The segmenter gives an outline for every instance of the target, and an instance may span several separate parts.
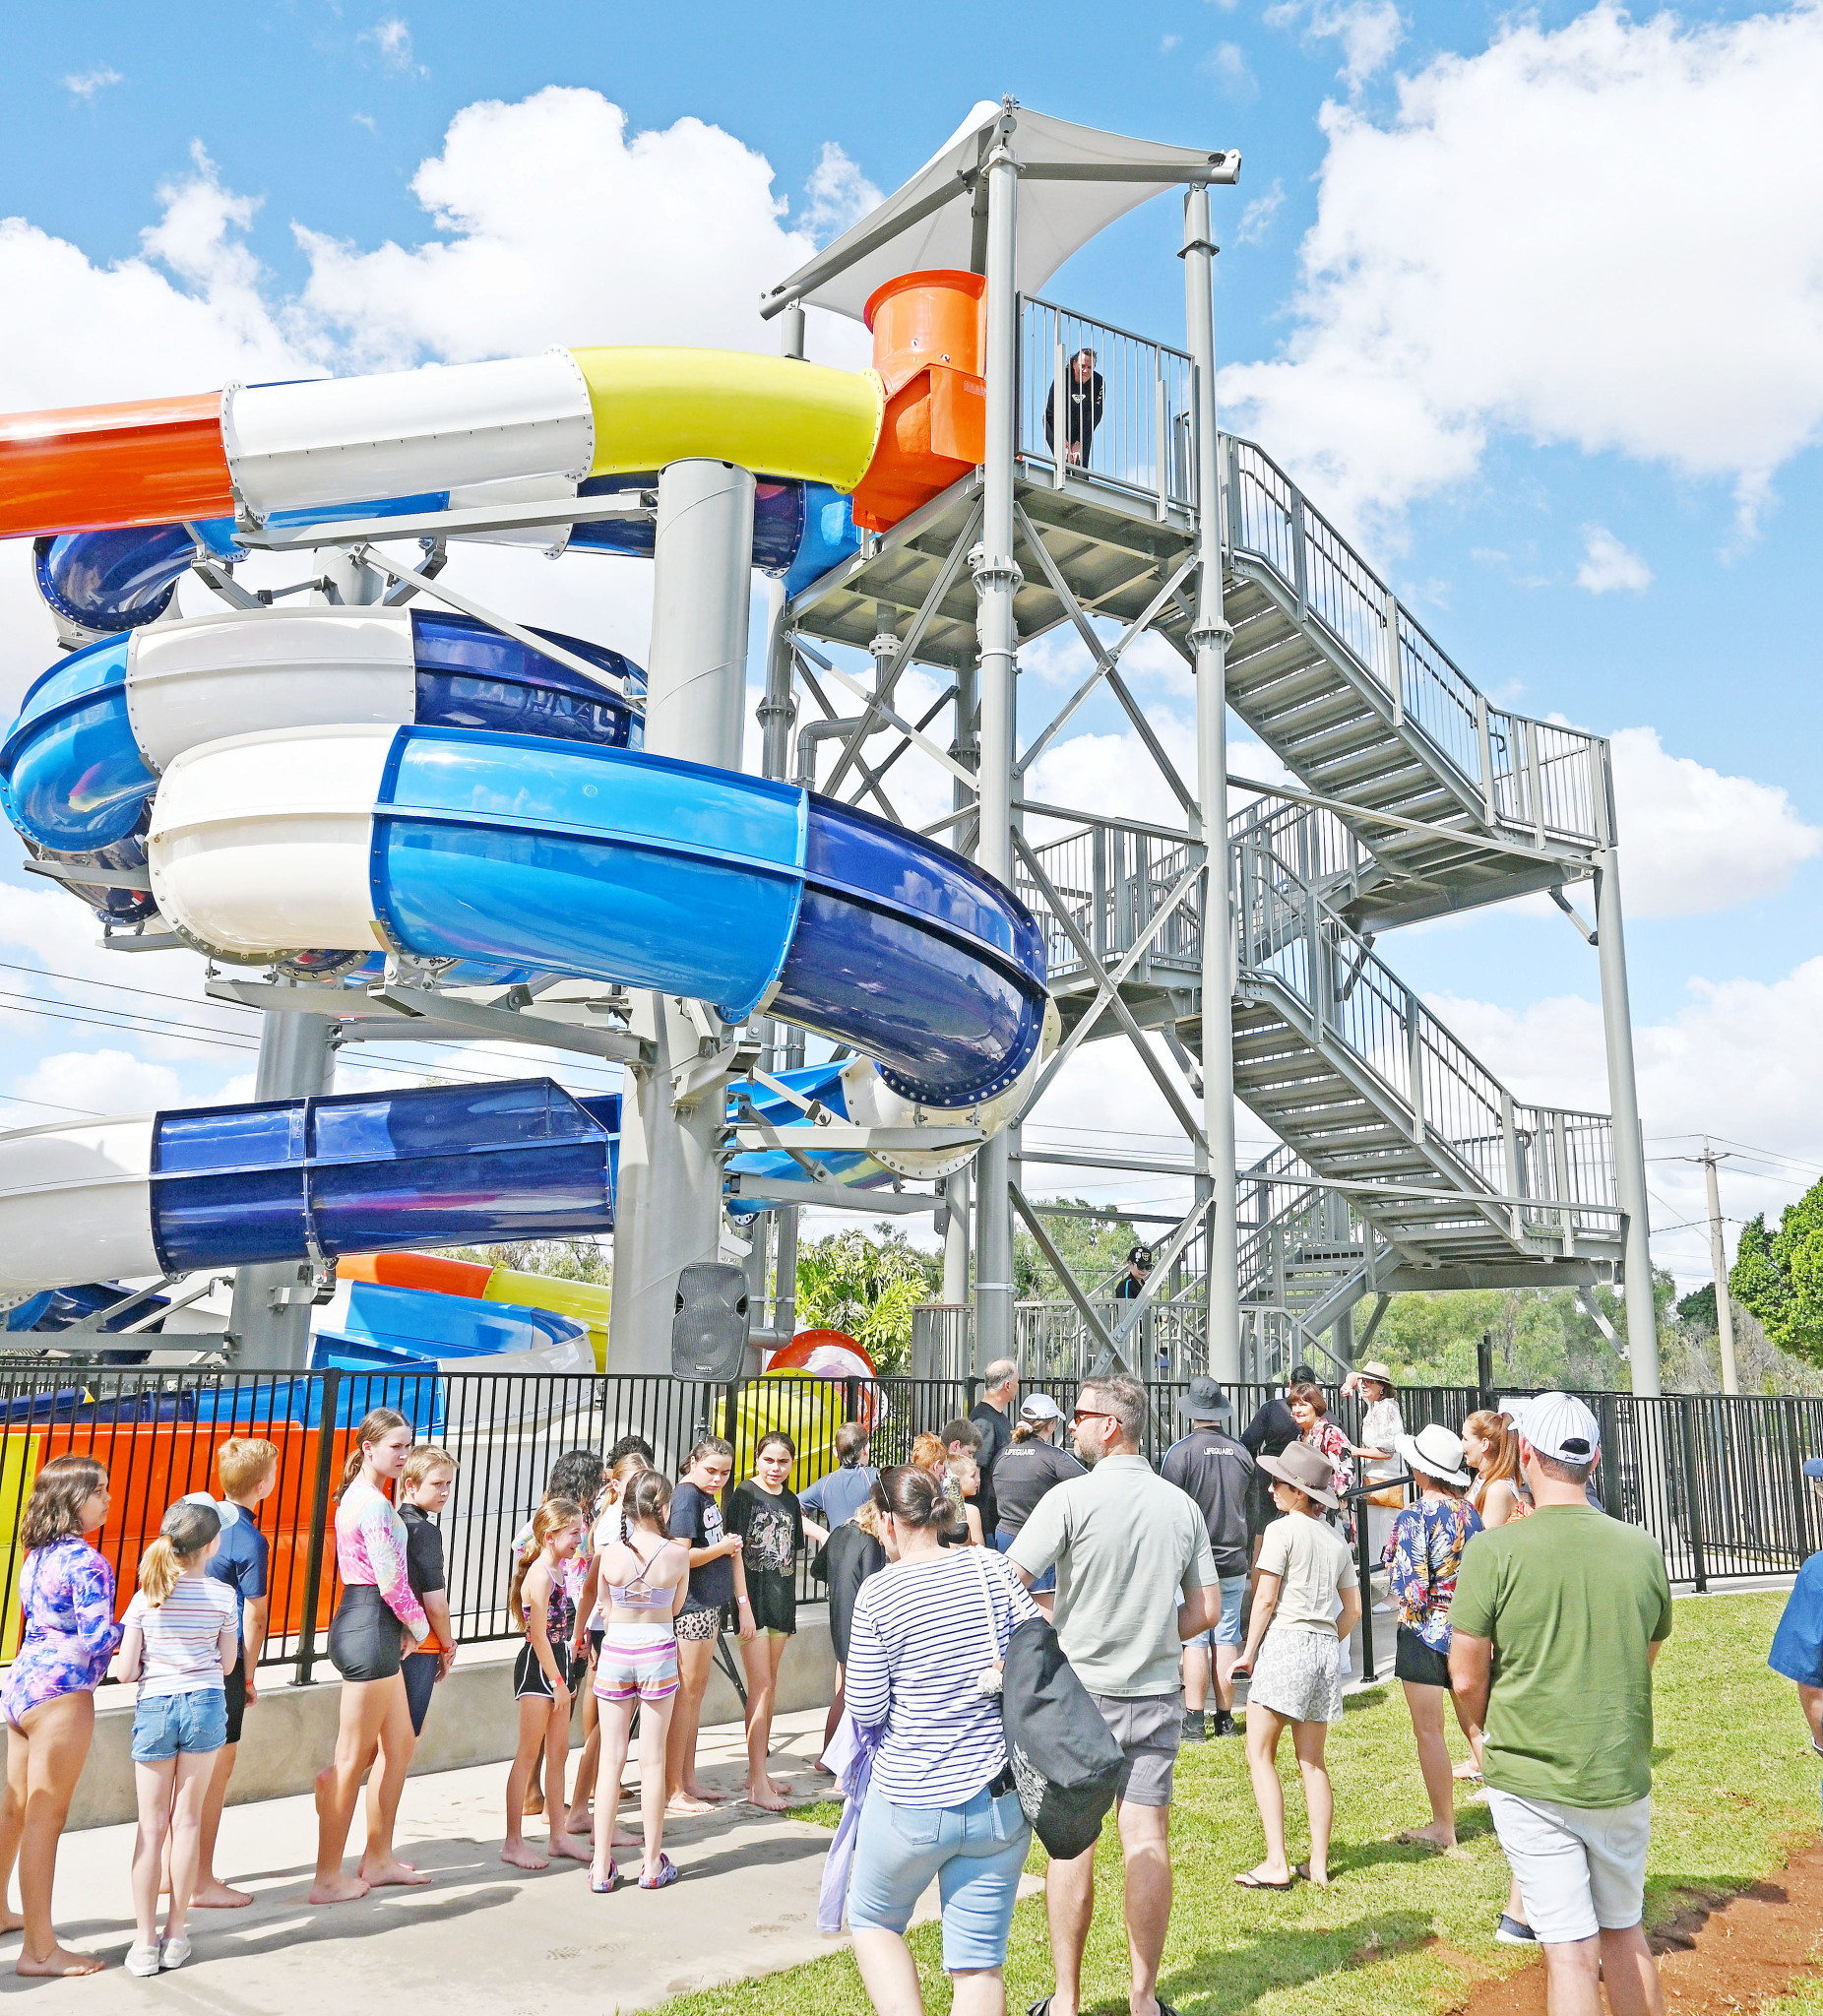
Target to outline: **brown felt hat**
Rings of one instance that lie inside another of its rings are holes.
[[[1339,1501],[1334,1488],[1335,1475],[1327,1461],[1315,1450],[1302,1443],[1295,1442],[1287,1446],[1279,1458],[1260,1456],[1257,1466],[1270,1475],[1303,1492],[1316,1502],[1330,1509],[1337,1509]]]

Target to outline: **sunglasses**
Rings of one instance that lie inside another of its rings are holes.
[[[1102,1418],[1116,1418],[1114,1415],[1106,1411],[1084,1410],[1077,1408],[1071,1417],[1073,1425],[1089,1420]]]

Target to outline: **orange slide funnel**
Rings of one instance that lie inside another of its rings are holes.
[[[44,531],[75,532],[233,516],[235,505],[220,427],[221,394],[212,393],[0,417],[0,538]]]
[[[885,283],[868,300],[863,314],[874,339],[874,369],[883,382],[886,402],[881,431],[870,466],[852,494],[852,518],[861,528],[883,532],[937,495],[985,459],[985,282],[981,276],[948,269],[909,274]]]

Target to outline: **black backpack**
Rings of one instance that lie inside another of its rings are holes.
[[[1001,1696],[1006,1746],[1022,1808],[1050,1857],[1072,1859],[1094,1846],[1116,1796],[1125,1757],[1104,1719],[1065,1657],[1053,1626],[1041,1619],[1027,1619],[1012,1632],[1003,1661]]]

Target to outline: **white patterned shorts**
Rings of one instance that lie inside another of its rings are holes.
[[[1275,1625],[1269,1629],[1259,1653],[1247,1700],[1294,1722],[1336,1722],[1343,1715],[1342,1647],[1334,1633]]]

